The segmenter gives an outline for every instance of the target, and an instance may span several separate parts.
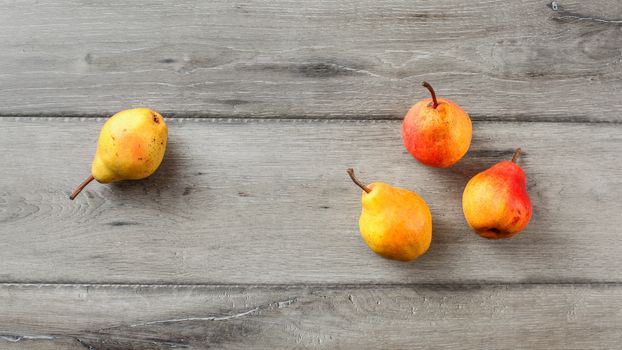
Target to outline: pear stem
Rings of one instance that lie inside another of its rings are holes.
[[[429,91],[431,94],[433,102],[433,108],[436,109],[439,104],[437,100],[435,92],[431,85],[426,81],[422,81],[422,86],[426,87]]]
[[[94,177],[91,175],[85,180],[72,192],[70,196],[69,195],[70,200],[74,200],[77,195],[92,181],[94,180]]]
[[[371,190],[356,178],[354,174],[354,170],[352,168],[348,168],[347,171],[348,174],[354,183],[367,193],[370,193],[371,191]]]
[[[521,154],[522,151],[521,148],[517,148],[514,153],[511,160],[515,164]]]

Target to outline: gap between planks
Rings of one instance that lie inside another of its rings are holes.
[[[272,121],[295,122],[349,121],[353,122],[376,121],[402,121],[405,116],[393,115],[353,115],[343,114],[339,115],[311,116],[300,115],[295,117],[265,114],[259,115],[229,115],[213,113],[174,113],[165,111],[161,113],[167,121],[202,121],[219,122],[236,121],[249,122]],[[471,121],[479,122],[514,123],[514,122],[537,123],[570,124],[622,124],[622,118],[614,120],[599,120],[581,115],[570,115],[563,117],[551,117],[531,115],[514,115],[510,116],[470,114]],[[117,112],[103,112],[84,114],[77,113],[33,114],[0,114],[0,119],[31,120],[42,120],[55,121],[62,119],[66,121],[81,120],[105,120]]]
[[[457,289],[468,289],[505,287],[522,288],[545,286],[564,286],[622,287],[622,282],[618,281],[549,281],[519,282],[500,282],[490,281],[459,283],[336,283],[253,283],[246,284],[234,283],[129,283],[99,282],[41,282],[31,281],[27,282],[7,281],[0,283],[0,288],[13,287],[32,287],[45,288],[49,287],[62,288],[92,287],[97,288],[189,288],[240,289],[272,289],[276,290],[299,289],[307,288],[312,289],[337,290],[342,289],[355,289],[359,290],[374,289],[411,288],[444,289],[448,290]]]

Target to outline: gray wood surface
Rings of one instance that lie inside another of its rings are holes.
[[[619,308],[622,291],[618,286],[555,285],[551,286],[524,285],[506,286],[415,286],[407,287],[353,286],[341,288],[330,287],[168,286],[2,285],[0,289],[0,329],[3,349],[133,349],[213,349],[349,348],[356,349],[466,349],[616,349],[622,341],[622,313]]]
[[[312,1],[133,1],[111,2],[77,1],[2,1],[0,15],[0,114],[105,114],[136,105],[147,105],[169,114],[230,117],[401,118],[412,103],[426,95],[419,82],[425,78],[435,85],[440,94],[456,100],[478,120],[515,120],[620,121],[622,77],[621,52],[622,7],[618,0],[554,1],[374,0]]]
[[[619,153],[622,143],[622,126],[602,124],[520,123],[475,122],[472,149],[460,163],[449,169],[431,169],[416,162],[403,148],[399,121],[191,120],[169,120],[170,145],[161,168],[150,180],[112,185],[92,184],[73,202],[67,199],[69,192],[88,174],[101,122],[91,119],[4,119],[0,121],[0,163],[4,165],[0,185],[3,201],[0,214],[0,282],[209,283],[334,283],[569,282],[622,282],[622,245],[618,244],[622,222],[622,180]],[[393,262],[373,255],[359,236],[360,192],[345,174],[346,167],[354,167],[365,182],[379,180],[416,191],[429,203],[433,216],[433,240],[429,253],[412,263]],[[465,183],[476,173],[510,156],[518,145],[525,151],[522,160],[535,213],[527,230],[512,240],[488,241],[470,232],[462,215],[461,198]]]
[[[622,343],[622,159],[622,5],[618,0],[502,1],[473,0],[359,0],[325,1],[264,0],[170,1],[0,0],[0,349],[71,350],[306,348],[351,349],[618,349]],[[170,126],[170,143],[163,166],[149,180],[108,185],[93,184],[72,203],[66,196],[87,176],[102,118],[131,106],[148,106],[163,112]],[[360,193],[344,172],[353,166],[365,182],[380,180],[417,191],[432,207],[434,234],[430,252],[412,263],[383,260],[368,250],[358,233]],[[522,160],[535,213],[527,231],[507,241],[487,241],[470,232],[461,214],[461,190],[472,175],[505,158],[519,145],[526,152]],[[441,95],[460,103],[475,120],[472,149],[460,163],[446,171],[424,167],[407,154],[400,140],[400,120],[413,102],[427,96],[419,82],[429,80]]]

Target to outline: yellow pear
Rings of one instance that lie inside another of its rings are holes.
[[[145,108],[138,108],[120,111],[108,119],[102,128],[99,138],[96,152],[91,169],[91,174],[69,197],[73,200],[93,179],[103,184],[122,180],[136,180],[148,177],[158,168],[163,158],[167,143],[168,130],[163,117],[155,111]]]
[[[381,182],[377,182],[366,186],[355,177],[353,169],[348,169],[348,173],[355,184],[363,189],[362,198],[362,210],[359,222],[360,231],[363,238],[372,251],[386,258],[403,261],[413,260],[425,253],[429,248],[432,237],[432,217],[428,206],[424,200],[415,193],[401,188],[397,188]]]

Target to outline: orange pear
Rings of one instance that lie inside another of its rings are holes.
[[[532,213],[532,208],[526,188],[526,177],[522,169],[516,163],[521,151],[519,147],[515,152],[511,161],[503,161],[476,175],[468,182],[464,190],[462,201],[464,215],[469,225],[476,233],[485,238],[496,239],[511,237],[522,231],[529,223]]]
[[[353,169],[348,169],[348,173],[353,181],[363,190],[362,197],[362,210],[359,222],[360,231],[363,238],[372,251],[388,259],[407,261],[413,260],[425,253],[428,249],[432,238],[432,222],[431,213],[425,201],[415,193],[401,188],[397,188],[381,182],[377,182],[366,186],[355,177]]]
[[[449,167],[459,161],[466,153],[470,146],[472,135],[472,123],[467,113],[453,101],[443,98],[437,99],[433,87],[428,83],[423,81],[422,85],[430,91],[432,97],[418,102],[410,109],[403,120],[402,131],[403,142],[407,150],[418,160],[422,163],[429,166],[443,168]]]

